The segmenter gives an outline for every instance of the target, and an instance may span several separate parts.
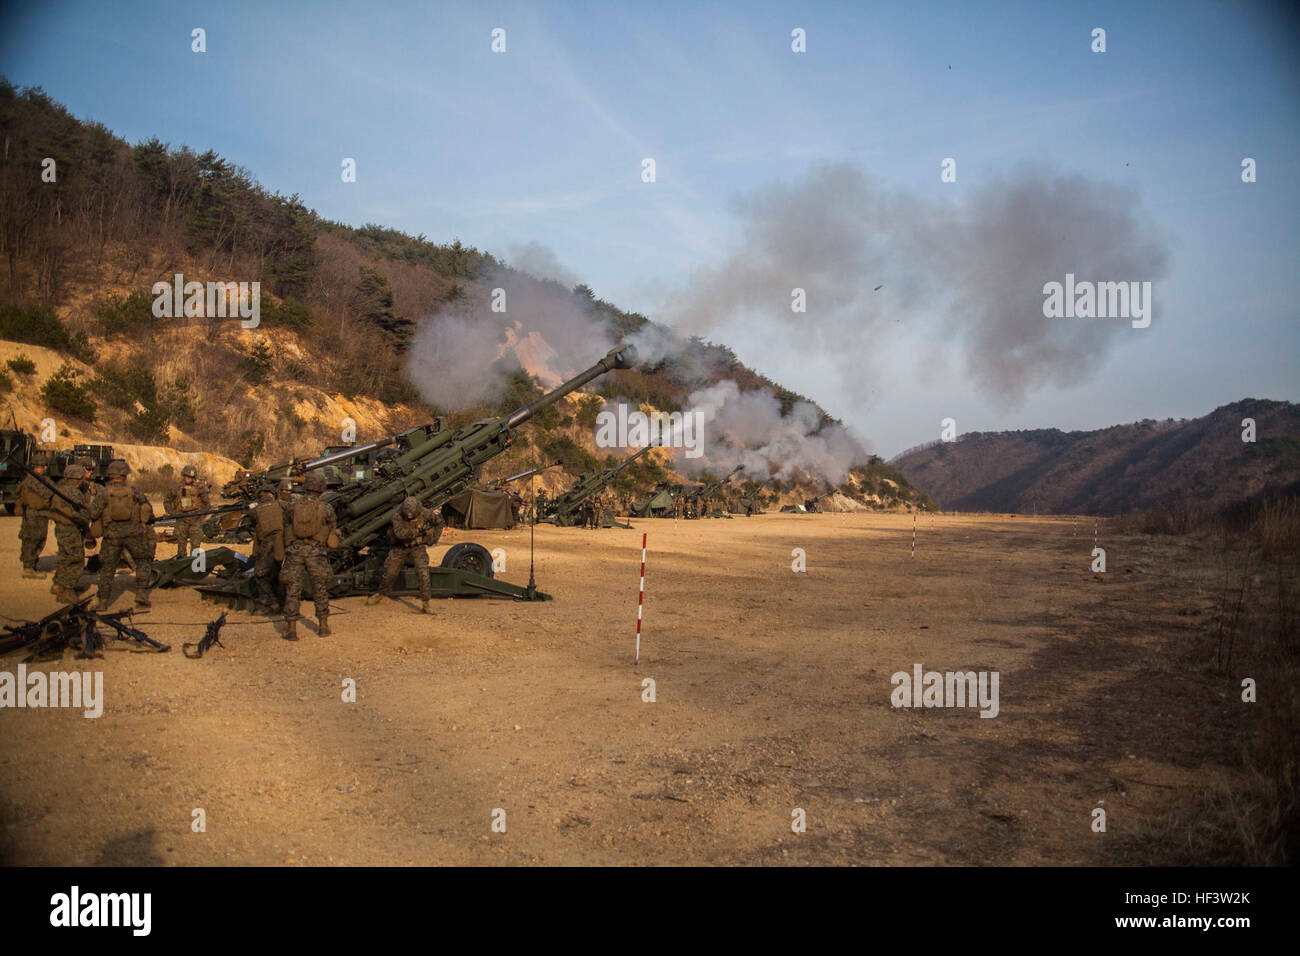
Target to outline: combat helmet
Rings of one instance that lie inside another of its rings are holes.
[[[408,519],[412,519],[419,515],[422,508],[420,501],[411,495],[402,502],[401,511],[402,516]]]
[[[190,464],[183,467],[181,474],[183,478],[192,477],[197,478],[197,469],[194,465]]]
[[[117,477],[124,477],[128,475],[130,471],[129,467],[125,461],[120,459],[115,459],[108,464],[104,473],[110,478]]]
[[[86,470],[84,466],[76,463],[73,463],[66,468],[63,473],[63,477],[74,480],[83,480],[86,476]]]
[[[308,492],[317,493],[324,492],[326,485],[326,479],[324,475],[318,471],[311,471],[306,474],[303,483],[304,489]]]

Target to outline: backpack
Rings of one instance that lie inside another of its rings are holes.
[[[319,500],[308,498],[295,503],[292,509],[292,535],[295,540],[314,540],[322,544],[326,543],[327,532],[322,509],[329,507]]]
[[[139,510],[137,506],[131,489],[121,484],[112,484],[105,489],[106,503],[103,517],[106,522],[137,521],[139,517]]]

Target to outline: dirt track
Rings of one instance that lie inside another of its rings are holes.
[[[99,720],[66,710],[0,710],[0,859],[17,864],[1105,864],[1151,858],[1148,842],[1179,799],[1229,775],[1245,719],[1228,682],[1184,661],[1213,602],[1182,542],[1102,534],[1110,571],[1099,581],[1089,570],[1092,530],[1061,519],[923,517],[912,559],[910,515],[771,515],[722,521],[634,520],[635,530],[537,529],[537,581],[554,602],[440,601],[430,618],[409,598],[366,609],[360,597],[336,601],[333,637],[319,639],[309,623],[297,645],[279,639],[272,625],[233,611],[220,648],[198,662],[179,653],[219,611],[186,589],[158,593],[141,626],[174,649],[160,656],[110,649],[103,659],[37,666],[103,669],[106,704]],[[928,670],[998,670],[1000,715],[982,720],[974,709],[893,709],[889,675],[918,663]],[[0,519],[0,614],[33,619],[54,609],[48,582],[17,577],[17,519]],[[459,535],[507,552],[506,580],[527,581],[527,533],[495,531]],[[641,667],[632,660],[641,531],[650,533]],[[1107,834],[1091,832],[1091,810],[1101,804],[1109,815]],[[794,547],[807,550],[807,573],[791,572]],[[356,679],[358,702],[342,702],[341,681]],[[791,832],[793,809],[806,810],[807,833]],[[206,833],[191,832],[192,809],[206,811]],[[654,679],[657,702],[642,702],[642,679]],[[494,809],[506,811],[506,833],[492,832]],[[22,655],[11,654],[0,667],[14,672]]]

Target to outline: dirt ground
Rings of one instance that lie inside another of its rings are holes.
[[[745,520],[633,520],[635,530],[536,529],[536,581],[555,601],[443,600],[425,617],[410,597],[367,608],[362,597],[335,601],[332,636],[320,639],[310,621],[297,645],[280,640],[273,624],[233,611],[220,648],[195,661],[180,652],[220,610],[185,588],[160,592],[136,623],[174,649],[156,656],[111,645],[102,660],[36,664],[44,670],[102,669],[106,702],[99,720],[68,710],[0,710],[0,858],[10,864],[639,864],[1104,864],[1159,859],[1162,822],[1195,791],[1232,779],[1246,723],[1233,681],[1187,662],[1214,602],[1207,561],[1187,540],[1101,534],[1109,572],[1091,573],[1092,526],[1065,518],[921,516],[914,559],[910,515],[801,515],[768,514]],[[894,709],[890,675],[919,663],[927,670],[997,670],[1001,713],[987,720],[974,709]],[[0,614],[28,620],[56,608],[45,582],[18,577],[17,518],[0,518]],[[527,582],[527,531],[460,532],[457,538],[506,549],[506,580]],[[642,532],[649,532],[641,666],[632,664]],[[807,573],[792,572],[792,549],[805,549]],[[1107,833],[1092,832],[1095,807],[1107,810]],[[114,610],[131,606],[123,570]],[[356,679],[356,703],[342,701],[344,679]],[[796,807],[806,814],[806,833],[791,831]],[[192,832],[194,809],[205,811],[206,831]],[[654,679],[655,702],[643,702],[643,679]],[[15,672],[23,654],[7,655],[0,669]]]

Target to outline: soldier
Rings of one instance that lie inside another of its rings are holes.
[[[274,581],[285,557],[284,544],[284,509],[274,493],[267,487],[260,492],[258,503],[253,513],[255,526],[254,549],[254,573],[253,580],[258,612],[267,615],[279,614],[280,608],[274,588]]]
[[[279,482],[277,488],[277,499],[282,507],[287,507],[293,504],[297,497],[294,493],[292,480],[288,478],[282,478]]]
[[[211,509],[209,489],[206,480],[199,480],[197,469],[192,465],[186,465],[182,470],[182,480],[180,484],[171,488],[164,499],[164,508],[168,514],[207,510]],[[187,518],[174,521],[174,535],[178,548],[177,557],[190,556],[191,546],[198,549],[202,544],[202,518]]]
[[[50,506],[54,496],[47,487],[31,474],[27,474],[17,491],[16,512],[22,519],[19,531],[22,577],[42,579],[47,575],[37,570],[36,566],[47,539]],[[42,454],[34,459],[29,467],[35,475],[44,476],[47,466],[47,459]]]
[[[107,610],[111,602],[116,571],[124,552],[129,556],[135,570],[135,606],[146,608],[151,606],[149,587],[153,548],[149,545],[149,527],[143,519],[153,513],[146,496],[126,483],[129,468],[125,461],[113,460],[106,468],[108,481],[102,494],[98,495],[91,507],[90,516],[102,534],[101,560],[96,608],[101,611]]]
[[[140,521],[144,527],[145,549],[147,560],[151,563],[155,560],[158,543],[158,534],[154,524],[155,515],[152,503],[141,494],[142,501],[140,505]]]
[[[309,575],[312,584],[319,636],[328,636],[331,632],[328,624],[329,608],[329,589],[332,573],[328,558],[328,549],[338,544],[337,520],[333,509],[319,497],[325,488],[325,477],[318,470],[307,473],[304,483],[305,497],[295,502],[285,511],[283,524],[285,559],[280,573],[285,587],[284,611],[287,623],[284,639],[297,641],[297,624],[303,575]]]
[[[84,508],[76,508],[63,498],[53,497],[48,513],[55,526],[55,535],[58,554],[51,590],[57,600],[67,603],[75,602],[78,598],[76,590],[84,567],[84,550],[95,543],[89,535],[89,522]],[[74,464],[67,467],[56,487],[64,495],[73,500],[83,500],[85,492],[85,470],[83,466]]]
[[[367,599],[367,606],[379,603],[389,590],[409,559],[414,564],[417,574],[423,613],[432,613],[429,603],[431,595],[429,561],[426,546],[437,544],[445,525],[440,509],[427,509],[414,497],[408,497],[403,502],[393,519],[389,535],[390,550],[384,565],[383,575],[377,592]]]

